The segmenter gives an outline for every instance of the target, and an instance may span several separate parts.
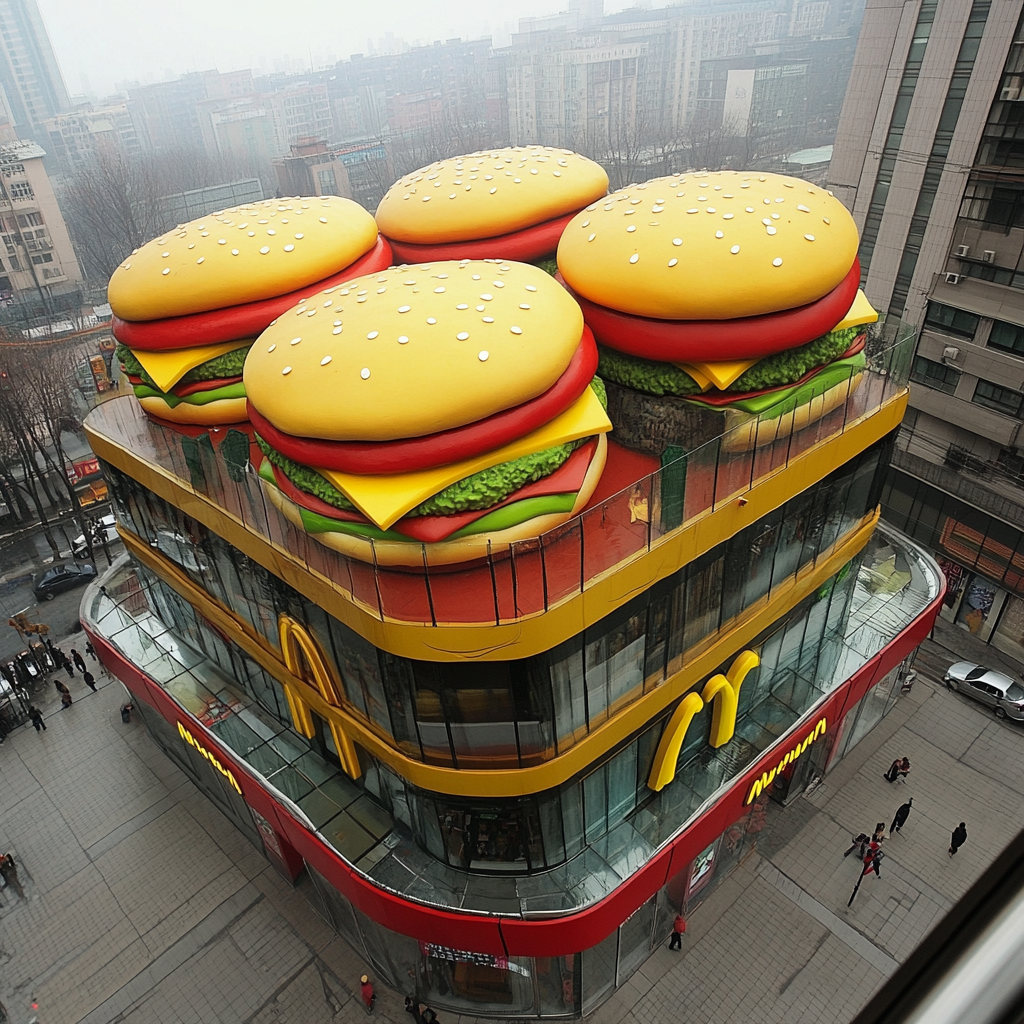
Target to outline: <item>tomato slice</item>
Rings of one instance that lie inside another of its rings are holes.
[[[379,236],[374,247],[346,268],[324,279],[283,295],[206,312],[145,322],[131,322],[113,316],[112,327],[115,338],[129,347],[152,351],[209,345],[258,335],[279,315],[298,303],[300,299],[322,289],[336,286],[361,275],[378,272],[389,267],[393,260],[391,248],[383,236]]]
[[[530,262],[555,252],[560,238],[569,222],[580,211],[574,211],[563,216],[514,232],[489,238],[431,244],[412,243],[388,239],[396,258],[409,263],[426,263],[442,260],[483,259],[499,259]]]
[[[670,321],[629,315],[594,303],[575,293],[559,278],[583,309],[584,317],[600,343],[628,354],[658,362],[714,361],[762,358],[809,342],[833,329],[849,311],[859,287],[860,265],[856,259],[847,276],[836,288],[817,301],[797,308],[756,316],[722,320]]]
[[[278,430],[248,402],[249,421],[264,440],[283,455],[305,465],[359,474],[385,474],[437,467],[489,452],[548,423],[580,397],[596,373],[598,356],[593,334],[585,325],[580,344],[563,374],[546,392],[527,402],[464,426],[419,437],[378,442],[339,441],[293,436]]]

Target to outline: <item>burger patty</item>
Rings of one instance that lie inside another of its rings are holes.
[[[243,346],[203,363],[189,371],[177,382],[175,386],[209,380],[241,376],[246,356],[251,346]],[[159,388],[128,346],[119,343],[115,350],[115,355],[127,373],[141,378],[143,382],[163,394],[164,392]]]
[[[730,393],[741,394],[794,383],[814,368],[828,364],[846,351],[863,327],[853,327],[828,333],[804,345],[763,358],[745,372],[725,390]],[[702,394],[701,386],[687,373],[673,364],[642,359],[599,345],[599,374],[619,384],[652,395],[686,397]]]
[[[572,453],[589,439],[585,438],[560,445],[482,470],[450,485],[406,513],[409,517],[445,515],[490,508],[524,486],[548,476],[566,462]],[[297,487],[344,511],[357,511],[356,506],[339,491],[323,476],[310,467],[295,462],[274,449],[256,433],[256,440],[267,459],[283,473]],[[590,385],[606,409],[607,399],[603,382],[596,376]]]

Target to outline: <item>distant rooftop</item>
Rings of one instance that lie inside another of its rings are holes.
[[[29,140],[22,140],[0,146],[0,163],[10,163],[35,158],[42,158],[46,156],[46,152],[36,142]]]
[[[805,166],[830,162],[833,150],[833,145],[829,145],[798,151],[786,157],[785,164],[796,164]]]

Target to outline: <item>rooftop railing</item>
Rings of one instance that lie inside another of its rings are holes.
[[[292,525],[266,497],[254,469],[262,457],[249,428],[224,429],[195,437],[149,420],[130,396],[94,408],[87,421],[88,431],[168,473],[184,491],[201,495],[242,522],[247,530],[286,550],[292,558],[372,616],[384,620],[432,624],[505,624],[537,615],[574,596],[665,542],[680,530],[736,500],[813,449],[835,439],[875,415],[906,390],[914,342],[914,330],[906,328],[891,344],[872,337],[867,348],[867,367],[835,387],[846,390],[832,410],[801,430],[781,430],[780,405],[757,416],[731,411],[721,418],[729,428],[685,452],[682,446],[666,449],[660,460],[617,448],[612,432],[606,479],[634,479],[614,493],[591,501],[591,506],[562,526],[474,561],[453,566],[431,566],[428,546],[421,545],[422,569],[395,569],[360,560],[338,553]],[[124,459],[116,461],[133,476],[133,468]],[[202,516],[193,504],[188,513]]]

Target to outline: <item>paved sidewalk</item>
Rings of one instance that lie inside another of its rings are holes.
[[[357,978],[368,966],[315,914],[302,886],[296,893],[153,744],[136,716],[128,726],[120,722],[121,686],[103,676],[94,695],[75,676],[72,708],[62,711],[54,697],[46,708],[46,733],[22,727],[0,748],[0,850],[14,850],[28,899],[0,893],[0,999],[14,1024],[28,1024],[36,996],[38,1024],[324,1024],[362,1020]],[[1024,726],[1003,722],[928,678],[952,659],[930,641],[918,662],[923,672],[913,690],[811,794],[773,811],[752,855],[692,914],[681,954],[662,949],[589,1022],[615,1024],[847,1021],[1008,841],[1024,814]],[[845,906],[858,872],[855,860],[841,857],[851,834],[872,828],[912,794],[915,807],[903,834],[886,841],[881,878],[867,877],[851,910]],[[392,1024],[408,1024],[399,997],[382,989],[374,1018]],[[889,785],[880,777],[892,759],[905,753],[914,763],[908,784]],[[966,819],[970,838],[954,860],[946,855],[950,830]]]

